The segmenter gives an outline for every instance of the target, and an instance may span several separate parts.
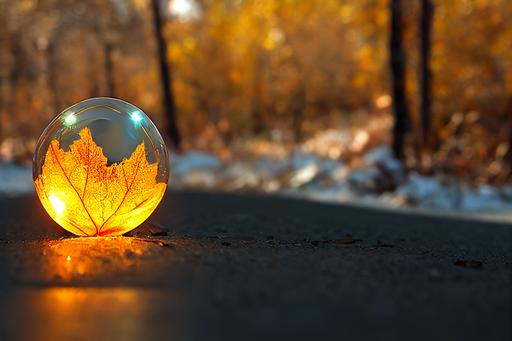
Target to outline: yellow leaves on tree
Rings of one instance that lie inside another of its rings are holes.
[[[52,140],[46,153],[41,175],[35,181],[35,187],[47,212],[63,227],[74,234],[84,236],[109,235],[118,235],[128,232],[146,220],[159,203],[166,189],[166,184],[156,181],[158,167],[157,163],[150,164],[147,160],[143,142],[139,144],[130,157],[117,164],[107,165],[107,159],[103,154],[102,148],[95,143],[88,127],[79,132],[80,138],[71,145],[69,151],[64,151],[57,140]]]

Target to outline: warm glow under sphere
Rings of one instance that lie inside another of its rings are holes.
[[[88,236],[121,235],[137,227],[149,217],[161,200],[165,192],[169,176],[169,160],[164,141],[154,124],[142,110],[124,101],[112,98],[92,98],[73,105],[56,116],[48,125],[37,142],[33,165],[33,179],[38,196],[47,212],[60,226],[77,235]]]

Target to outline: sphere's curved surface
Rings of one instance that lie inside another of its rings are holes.
[[[169,176],[169,160],[164,141],[154,124],[142,110],[122,100],[111,98],[92,98],[76,104],[63,111],[52,120],[42,134],[37,143],[33,163],[33,179],[38,196],[48,214],[61,226],[74,234],[84,236],[121,235],[135,228],[148,218],[160,202],[165,192]]]

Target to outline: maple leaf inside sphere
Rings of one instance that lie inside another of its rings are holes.
[[[169,176],[169,160],[164,141],[153,123],[142,110],[124,101],[111,98],[92,98],[76,104],[63,111],[52,120],[39,138],[35,152],[33,166],[33,177],[36,190],[42,204],[50,216],[61,226],[72,233],[81,236],[94,236],[121,235],[137,227],[149,217],[161,200],[165,192]]]

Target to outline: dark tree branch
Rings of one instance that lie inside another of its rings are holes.
[[[158,0],[151,0],[151,7],[153,16],[154,32],[157,44],[158,56],[162,94],[163,107],[168,121],[168,134],[174,146],[179,149],[181,145],[181,138],[176,121],[175,106],[172,89],[172,83],[170,70],[167,53],[167,45],[163,35],[163,26],[162,19],[159,8]]]
[[[420,108],[423,143],[425,147],[428,143],[431,126],[431,72],[430,68],[431,42],[431,36],[433,12],[434,10],[431,0],[421,0],[420,38],[420,61],[419,66],[420,70],[420,87],[421,101]]]
[[[403,49],[403,34],[401,0],[390,0],[391,22],[390,49],[390,62],[394,118],[393,139],[392,146],[395,156],[400,159],[404,159],[404,142],[407,129],[409,115],[407,106],[406,93],[405,64],[405,55]]]
[[[50,40],[49,44],[48,44],[46,52],[47,72],[47,78],[49,90],[53,101],[53,114],[57,114],[62,110],[58,92],[57,81],[56,76],[57,78],[55,67],[55,60],[56,56],[55,45],[54,41]]]

